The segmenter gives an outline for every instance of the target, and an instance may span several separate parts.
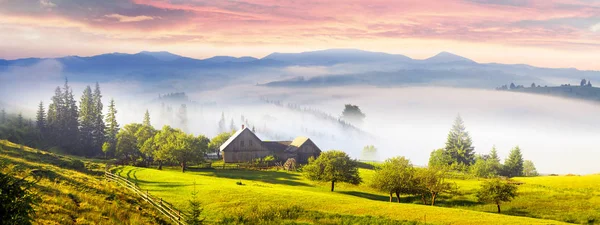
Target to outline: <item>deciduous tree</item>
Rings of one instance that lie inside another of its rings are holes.
[[[353,160],[344,152],[336,150],[331,150],[322,153],[317,159],[310,157],[308,165],[304,166],[303,169],[305,175],[308,179],[318,181],[331,182],[331,191],[334,191],[335,182],[343,182],[357,185],[362,182],[358,172],[358,163],[354,160]]]
[[[501,210],[500,206],[502,202],[509,202],[517,196],[517,185],[498,179],[493,179],[483,183],[481,189],[478,191],[477,196],[480,202],[492,203],[497,205],[497,212],[501,214]]]
[[[376,170],[371,183],[370,186],[381,191],[385,192],[390,194],[390,203],[393,199],[392,195],[395,193],[397,198],[397,201],[400,202],[400,194],[413,194],[413,186],[412,179],[413,181],[414,171],[413,166],[407,158],[403,157],[396,157],[385,160],[381,167]]]

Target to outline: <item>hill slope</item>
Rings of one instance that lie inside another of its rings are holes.
[[[144,189],[149,189],[150,193],[168,199],[177,206],[183,206],[194,188],[198,191],[202,201],[207,219],[215,222],[220,218],[252,212],[258,208],[275,207],[296,207],[322,214],[339,214],[364,217],[368,216],[385,218],[400,221],[415,221],[439,224],[562,224],[562,222],[480,212],[469,210],[427,206],[414,204],[401,204],[382,201],[373,201],[385,196],[361,191],[354,186],[341,184],[336,186],[336,192],[329,192],[326,185],[321,185],[306,180],[298,173],[292,173],[273,171],[214,170],[182,173],[175,170],[161,170],[133,167],[126,167],[118,171],[122,176],[137,180],[138,184]],[[365,174],[363,178],[368,179],[369,174]],[[243,185],[235,184],[240,181]]]
[[[25,147],[0,139],[0,172],[11,174],[18,177],[26,177],[30,180],[39,179],[33,191],[38,193],[41,198],[41,202],[35,208],[34,224],[168,224],[168,219],[152,209],[147,203],[141,202],[129,192],[115,186],[111,183],[107,183],[102,176],[104,168],[104,163],[88,161],[84,162],[78,159],[62,156]]]

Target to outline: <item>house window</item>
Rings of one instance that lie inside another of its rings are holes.
[[[244,141],[241,141],[240,144],[241,147],[244,147]]]
[[[253,146],[253,143],[250,139],[249,144],[251,146]]]

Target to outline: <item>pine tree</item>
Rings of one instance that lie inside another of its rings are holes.
[[[3,108],[0,112],[0,124],[2,124],[6,123],[6,113],[4,109]]]
[[[230,131],[232,131],[236,130],[236,126],[235,125],[233,119],[231,119],[230,126]]]
[[[93,98],[92,93],[90,86],[86,86],[80,100],[80,106],[79,119],[80,129],[79,142],[81,147],[84,154],[90,156],[96,154],[93,144],[93,136],[95,117],[95,110]]]
[[[93,114],[94,120],[93,118],[92,141],[92,145],[95,152],[100,152],[105,141],[105,131],[106,127],[104,122],[103,109],[102,97],[99,84],[96,82],[95,88],[93,94]]]
[[[188,121],[187,116],[187,107],[185,104],[181,104],[181,105],[178,112],[177,116],[181,125],[182,130],[185,132],[187,132],[187,125]]]
[[[474,153],[474,149],[471,138],[465,128],[464,123],[462,119],[459,114],[456,118],[453,126],[451,130],[448,135],[445,150],[451,157],[454,163],[468,165],[466,166],[473,164],[475,160]]]
[[[19,112],[17,118],[17,127],[19,128],[23,128],[25,124],[24,125],[24,120],[21,112]]]
[[[119,126],[116,120],[116,115],[117,111],[115,107],[115,104],[114,99],[111,99],[110,104],[108,109],[108,113],[106,119],[106,141],[110,147],[109,154],[114,152],[116,145],[116,141],[117,141],[116,137],[119,130]]]
[[[494,146],[493,146],[491,151],[487,160],[487,162],[494,175],[500,175],[502,168],[502,164],[500,163],[500,159],[497,153],[496,147]]]
[[[518,145],[516,147],[512,149],[508,157],[505,161],[504,168],[504,175],[508,177],[515,177],[522,176],[523,170],[523,164],[524,162],[521,151]]]
[[[44,106],[42,100],[39,104],[36,119],[36,124],[39,131],[42,136],[45,132],[46,126],[46,118]]]
[[[76,150],[79,144],[78,145],[79,138],[78,140],[79,130],[78,109],[73,95],[72,90],[68,84],[68,80],[66,78],[63,90],[64,115],[58,114],[62,119],[62,124],[63,130],[61,134],[62,138],[61,137],[62,144],[67,150],[74,154],[80,154],[74,150]]]
[[[143,121],[143,125],[146,126],[151,126],[150,117],[149,111],[147,110],[146,110]]]
[[[219,128],[219,133],[221,133],[226,132],[225,123],[226,125],[224,114],[224,112],[222,112],[221,119],[220,119],[218,124]]]
[[[51,98],[51,102],[48,108],[47,123],[47,131],[49,135],[50,143],[57,146],[61,146],[63,142],[63,129],[64,131],[63,125],[65,110],[64,102],[62,97],[63,95],[62,91],[60,87],[56,87],[55,91],[55,95]]]

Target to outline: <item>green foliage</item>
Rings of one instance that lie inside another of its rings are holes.
[[[40,133],[40,134],[44,134],[47,124],[44,106],[42,101],[41,100],[38,106],[38,110],[36,114],[36,125]]]
[[[150,116],[149,112],[147,109],[144,115],[143,123],[142,123],[144,126],[151,127]]]
[[[331,182],[331,191],[334,191],[335,182],[343,182],[356,185],[362,182],[358,172],[357,162],[351,159],[345,152],[336,150],[331,150],[322,153],[317,159],[310,157],[308,165],[303,167],[303,172],[308,179],[318,181]]]
[[[522,175],[526,177],[532,177],[539,176],[538,172],[537,171],[533,162],[529,160],[525,160],[523,163],[523,170]]]
[[[203,224],[204,220],[201,216],[203,209],[201,206],[201,203],[198,198],[198,192],[196,189],[196,184],[194,181],[194,189],[191,193],[190,199],[188,202],[188,212],[185,219],[185,222],[190,225],[199,225]]]
[[[490,178],[495,177],[501,174],[502,170],[502,165],[500,162],[495,146],[494,146],[491,151],[489,155],[480,155],[476,157],[475,163],[471,166],[470,170],[472,174],[478,177],[486,178]]]
[[[516,147],[512,149],[507,159],[506,159],[504,164],[503,175],[509,177],[515,177],[522,176],[523,174],[523,165],[524,161],[519,146],[516,146]]]
[[[93,113],[92,132],[91,134],[92,138],[91,142],[95,149],[101,149],[106,139],[105,132],[106,126],[104,122],[104,117],[102,113],[103,111],[102,95],[101,93],[99,84],[96,81],[96,83],[92,98],[93,104]]]
[[[430,167],[425,169],[417,169],[415,175],[414,181],[414,185],[413,189],[415,193],[419,193],[422,195],[424,203],[426,203],[424,197],[427,193],[427,195],[431,196],[431,206],[435,205],[435,202],[440,193],[445,193],[451,191],[453,187],[451,183],[447,182],[446,179],[448,177],[446,169],[433,167]]]
[[[377,160],[377,148],[374,148],[376,147],[372,145],[368,145],[364,147],[362,151],[362,155],[361,158],[362,160],[373,161]]]
[[[229,139],[234,133],[235,132],[222,132],[210,140],[210,142],[208,145],[208,149],[213,152],[218,152],[221,145]]]
[[[468,166],[474,164],[474,148],[472,145],[472,141],[470,136],[466,130],[464,123],[462,119],[459,114],[455,120],[452,128],[448,135],[445,148],[446,154],[450,155],[453,164],[457,163],[461,163]]]
[[[26,180],[24,178],[20,179],[7,174],[5,174],[0,171],[0,224],[30,224],[33,219],[34,205],[39,202],[40,198],[30,190],[34,185],[34,183]]]
[[[504,202],[509,202],[517,196],[517,185],[504,181],[500,179],[492,179],[483,183],[481,188],[477,194],[478,200],[481,202],[492,203],[497,205],[498,213],[501,213],[500,204]]]
[[[106,128],[105,132],[106,136],[105,140],[110,143],[110,147],[116,148],[117,143],[117,134],[119,130],[119,125],[116,120],[116,114],[117,112],[115,104],[114,99],[111,99],[108,110],[108,113],[106,117]],[[112,150],[107,152],[114,152],[114,148]]]
[[[269,155],[265,157],[261,160],[264,162],[268,162],[266,163],[272,162],[276,160],[275,156],[271,155]]]
[[[203,136],[195,137],[193,135],[189,135],[178,129],[174,129],[168,126],[164,126],[154,137],[147,147],[152,149],[154,158],[160,162],[165,162],[170,161],[179,163],[184,173],[188,162],[197,162],[201,160],[204,152],[206,151],[208,145],[209,139]]]
[[[451,156],[443,149],[438,149],[431,152],[428,165],[430,167],[444,168],[453,163]]]
[[[120,129],[117,135],[116,154],[117,158],[124,160],[124,163],[128,163],[133,162],[140,156],[140,152],[138,146],[137,139],[135,135],[142,126],[141,124],[131,123],[133,124],[128,124],[123,127],[123,129]]]
[[[111,182],[107,182],[102,176],[105,168],[104,161],[100,160],[78,159],[74,157],[59,155],[27,147],[23,147],[0,139],[0,173],[13,175],[18,178],[27,177],[33,177],[36,183],[28,189],[28,193],[35,193],[41,200],[32,206],[35,211],[32,223],[37,224],[168,224],[169,220],[153,208],[150,204],[140,200],[128,190]],[[0,224],[24,224],[17,222],[13,222],[0,218]],[[0,212],[0,217],[13,215],[10,213]],[[8,187],[0,183],[0,189]],[[0,194],[1,199],[4,194]]]
[[[383,192],[390,194],[390,203],[392,200],[391,193],[395,193],[399,203],[400,201],[399,194],[413,194],[415,188],[413,183],[414,169],[409,160],[404,157],[392,157],[394,158],[387,159],[376,171],[371,181],[370,186]]]
[[[96,118],[95,115],[95,108],[92,93],[90,86],[87,86],[84,91],[81,97],[79,109],[80,109],[79,114],[80,131],[79,138],[80,138],[79,143],[84,155],[92,156],[97,153],[93,142],[94,124]]]

